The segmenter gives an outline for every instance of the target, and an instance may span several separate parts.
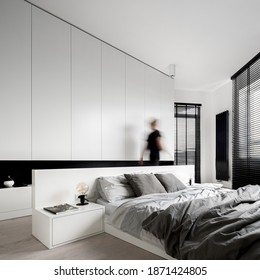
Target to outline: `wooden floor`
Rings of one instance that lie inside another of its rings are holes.
[[[0,259],[3,260],[82,260],[86,259],[95,260],[160,260],[162,258],[121,240],[105,233],[94,236],[49,250],[35,238],[31,235],[31,222],[32,224],[31,216],[2,221],[0,221]]]

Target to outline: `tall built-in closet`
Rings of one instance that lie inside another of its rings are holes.
[[[0,15],[1,46],[0,57],[3,62],[1,66],[0,103],[0,128],[2,132],[0,140],[0,159],[24,160],[28,159],[39,160],[138,160],[149,130],[149,121],[153,118],[159,118],[161,128],[168,149],[173,153],[173,106],[174,82],[171,78],[133,57],[94,37],[74,26],[44,11],[21,0],[1,0]],[[161,158],[172,160],[168,155],[163,154]]]

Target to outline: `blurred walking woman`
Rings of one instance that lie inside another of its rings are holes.
[[[150,164],[153,165],[159,165],[160,159],[160,152],[161,150],[165,150],[162,144],[161,138],[161,134],[159,130],[158,129],[158,122],[155,118],[150,124],[152,131],[149,135],[147,140],[147,144],[144,149],[141,155],[140,164],[141,165],[143,165],[143,156],[145,151],[148,150],[150,151]]]

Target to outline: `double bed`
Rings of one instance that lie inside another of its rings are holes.
[[[105,206],[106,217],[105,217],[107,232],[114,228],[111,233],[115,235],[114,231],[118,231],[117,236],[126,240],[127,235],[132,237],[132,239],[143,241],[143,245],[146,243],[155,246],[153,252],[167,258],[176,258],[178,257],[165,250],[164,238],[159,238],[154,234],[148,230],[146,223],[148,220],[156,214],[161,213],[172,205],[180,205],[185,202],[188,201],[205,198],[216,195],[224,194],[229,191],[229,190],[214,186],[213,184],[206,184],[202,186],[189,186],[186,190],[178,191],[171,193],[157,193],[126,199],[120,200],[113,202],[108,202],[101,198],[96,201]],[[167,218],[166,219],[165,223],[168,223]]]
[[[50,178],[49,184],[52,184],[54,188],[59,189],[65,182],[69,189],[78,182],[84,180],[90,187],[89,199],[105,207],[105,232],[127,241],[168,259],[260,259],[260,187],[251,185],[235,190],[224,188],[217,184],[188,184],[190,178],[193,178],[193,166],[175,166],[161,167],[109,168],[71,170],[44,171],[44,184]],[[39,189],[41,185],[39,178],[43,179],[41,171],[37,171],[35,175],[35,193],[36,201],[40,194]]]

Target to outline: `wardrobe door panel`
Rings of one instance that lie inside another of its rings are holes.
[[[27,3],[23,1],[0,0],[0,29],[1,43],[0,62],[1,60],[0,75],[1,79],[0,86],[0,128],[1,132],[0,143],[0,160],[26,160],[31,159],[31,6]]]
[[[117,50],[103,43],[102,46],[102,159],[107,160],[125,160],[125,55]]]
[[[161,73],[157,71],[150,67],[146,66],[145,69],[145,118],[147,122],[154,118],[160,119],[160,77]]]
[[[144,131],[144,126],[145,122],[144,117],[144,68],[145,70],[144,64],[128,56],[126,58],[126,160],[139,160],[141,153],[146,141]]]
[[[160,109],[160,73],[152,68],[147,66],[145,66],[145,104],[144,108],[145,122],[145,138],[147,139],[149,133],[151,133],[150,124],[151,120],[156,119],[160,119],[161,112]],[[144,156],[144,160],[148,160],[149,158],[147,150]]]
[[[32,155],[33,159],[71,159],[71,107],[70,54],[70,25],[34,7],[33,6],[32,21]]]
[[[101,159],[101,42],[81,31],[73,27],[72,32],[72,159],[85,160],[96,160]]]
[[[163,138],[162,139],[164,144],[168,151],[169,151],[170,155],[164,152],[161,152],[161,159],[164,160],[173,160],[174,152],[174,81],[173,79],[162,74],[161,75],[161,109],[160,130],[161,128]]]

